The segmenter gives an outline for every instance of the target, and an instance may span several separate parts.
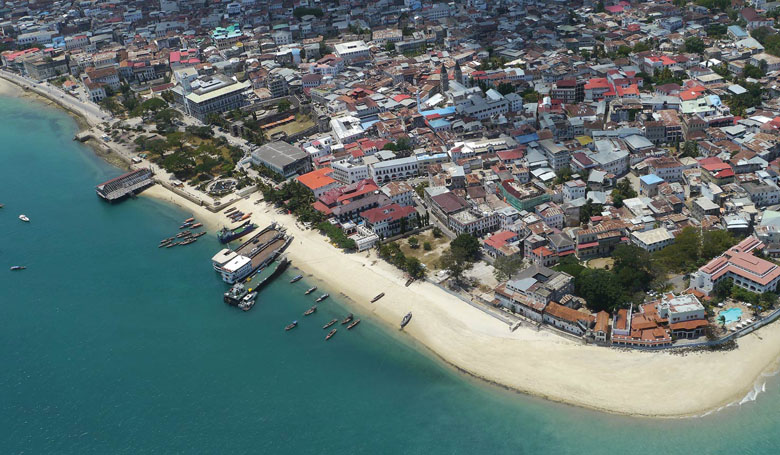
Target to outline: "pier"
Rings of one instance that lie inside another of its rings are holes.
[[[105,200],[112,202],[119,200],[129,195],[133,195],[137,192],[153,184],[153,173],[151,169],[141,169],[132,171],[100,184],[96,186],[96,191],[98,195]]]

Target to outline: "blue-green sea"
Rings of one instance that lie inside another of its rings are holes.
[[[225,286],[208,263],[219,244],[211,234],[184,248],[157,249],[157,241],[176,232],[180,222],[191,214],[145,197],[110,206],[96,197],[93,185],[123,172],[99,160],[91,150],[71,140],[77,128],[75,122],[63,112],[24,99],[0,98],[0,202],[6,205],[0,211],[0,454],[226,453],[304,454],[308,453],[531,454],[662,453],[777,454],[780,450],[780,385],[771,377],[759,399],[700,418],[665,420],[639,419],[610,415],[549,402],[499,389],[460,375],[409,342],[395,330],[384,329],[367,318],[353,331],[342,330],[326,344],[321,325],[350,311],[338,298],[331,298],[310,318],[301,316],[314,298],[301,295],[310,282],[288,283],[294,268],[263,291],[256,307],[246,314],[221,302]],[[287,333],[282,328],[293,319],[301,320],[299,328]],[[11,273],[9,266],[26,264],[27,270]],[[660,388],[675,388],[675,378],[670,378]],[[29,224],[17,220],[21,212],[32,218]]]

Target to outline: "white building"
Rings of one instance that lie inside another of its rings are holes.
[[[346,159],[330,163],[333,170],[332,177],[337,180],[346,184],[351,184],[370,178],[369,167],[360,160],[358,159]]]
[[[579,179],[577,180],[571,180],[564,183],[563,188],[564,201],[567,202],[581,198],[583,198],[586,196],[587,186],[584,181]]]
[[[353,41],[351,42],[342,43],[334,45],[336,55],[348,62],[360,59],[371,57],[370,50],[363,41]]]
[[[456,106],[456,111],[461,115],[475,118],[482,120],[490,118],[497,115],[504,114],[509,112],[509,102],[500,93],[493,89],[489,89],[484,98],[478,94],[471,95],[467,99]]]
[[[348,115],[330,119],[330,124],[333,132],[341,144],[348,144],[364,137],[365,132],[358,117]]]
[[[418,163],[415,157],[406,157],[377,162],[369,166],[370,177],[377,183],[381,183],[410,178],[418,175]]]
[[[649,252],[654,252],[660,250],[674,242],[674,237],[664,226],[659,228],[641,232],[633,232],[631,235],[632,242],[637,246]]]

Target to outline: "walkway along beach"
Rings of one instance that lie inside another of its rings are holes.
[[[457,299],[429,283],[416,283],[407,288],[401,273],[372,254],[345,254],[331,245],[318,232],[299,228],[292,216],[278,215],[274,208],[254,204],[255,197],[234,203],[242,212],[254,212],[253,221],[261,225],[276,221],[282,223],[296,239],[286,252],[295,266],[325,283],[328,290],[344,293],[362,313],[373,313],[374,317],[395,328],[406,313],[412,311],[415,317],[400,336],[409,336],[446,362],[469,374],[512,389],[558,401],[614,413],[663,417],[699,415],[739,399],[746,395],[762,372],[774,368],[780,353],[780,324],[774,323],[740,339],[738,348],[730,351],[700,352],[682,355],[665,352],[637,352],[586,345],[523,326],[512,333],[506,324]],[[221,227],[225,219],[220,213],[214,213],[156,184],[142,194],[185,208],[205,224],[211,232]],[[381,291],[386,295],[374,304],[367,303]],[[208,267],[208,257],[201,263],[192,267]],[[96,182],[83,182],[88,188]]]

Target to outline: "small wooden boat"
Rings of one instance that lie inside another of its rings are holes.
[[[294,328],[298,325],[298,321],[296,320],[290,324],[285,327],[285,331],[288,331]]]
[[[165,241],[167,242],[161,243],[158,245],[158,248],[167,247],[169,244],[170,246],[170,241]]]
[[[183,222],[186,223],[194,222],[195,218],[193,217],[191,217],[187,219]]]
[[[347,330],[350,330],[360,323],[362,321],[359,319],[355,319],[354,321],[347,326]]]
[[[316,302],[320,302],[328,298],[330,294],[326,293],[322,295],[316,300]]]
[[[333,319],[322,327],[324,329],[326,329],[330,327],[335,324],[338,320],[339,319],[335,318]]]
[[[305,291],[305,295],[309,295],[310,294],[316,290],[317,290],[317,287],[315,286],[310,288]]]
[[[204,231],[202,231],[192,235],[193,238],[197,238],[206,234],[208,232]]]
[[[176,235],[176,238],[182,238],[191,234],[191,232],[189,231],[183,231]]]
[[[165,247],[168,248],[169,248],[179,245],[179,242],[174,242],[169,244]]]
[[[190,227],[193,228],[198,228],[203,226],[203,224],[199,222],[194,224]]]
[[[24,270],[26,269],[26,266],[17,266],[19,265],[10,267],[10,269],[11,271]]]
[[[302,275],[298,275],[294,277],[290,280],[290,283],[294,283],[302,279],[303,277]]]
[[[384,293],[380,293],[371,300],[371,303],[374,303],[380,299],[385,295]]]
[[[178,228],[181,229],[185,229],[191,227],[193,223],[192,222],[188,222],[183,224]]]
[[[354,317],[352,313],[349,313],[346,318],[341,321],[341,325],[345,325],[349,323],[353,320]]]
[[[336,334],[337,330],[338,329],[333,329],[326,335],[325,339],[326,341],[333,337]]]
[[[225,213],[226,215],[231,213],[232,212],[236,210],[236,207],[232,207],[225,211]]]
[[[4,206],[4,204],[0,204],[0,208],[3,208]]]
[[[402,329],[409,323],[412,317],[412,313],[410,312],[406,314],[402,320],[400,327]]]
[[[307,316],[313,314],[317,309],[316,305],[312,307],[305,312],[304,311],[304,316]]]
[[[244,220],[250,218],[252,214],[252,212],[251,212],[249,213],[248,213],[244,215],[240,218],[240,220]]]

